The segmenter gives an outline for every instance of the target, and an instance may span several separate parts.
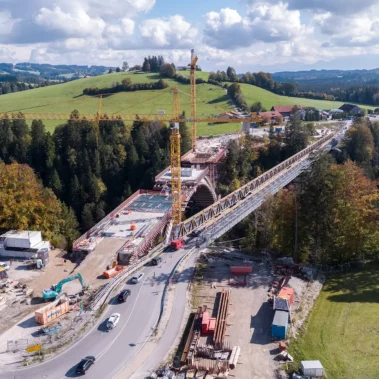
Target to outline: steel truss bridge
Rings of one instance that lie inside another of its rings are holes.
[[[322,152],[331,148],[331,143],[333,139],[337,139],[341,133],[327,135],[323,137],[303,150],[243,186],[239,189],[221,199],[192,217],[179,224],[174,231],[174,237],[179,238],[185,237],[195,230],[200,230],[199,241],[201,247],[207,246],[232,228],[251,213],[261,206],[267,197],[273,195],[292,181],[305,169],[310,166],[310,157]]]

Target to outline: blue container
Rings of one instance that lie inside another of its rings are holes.
[[[286,337],[287,330],[288,326],[288,312],[276,310],[274,318],[272,325],[272,337],[278,338],[281,339],[285,339]]]

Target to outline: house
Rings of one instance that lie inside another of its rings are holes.
[[[259,112],[258,115],[259,116],[262,118],[264,123],[269,123],[273,124],[277,123],[277,119],[278,117],[282,118],[282,114],[276,111],[270,111],[268,112]]]
[[[42,259],[44,264],[46,265],[48,261],[48,253],[50,249],[50,245],[49,241],[43,241],[41,231],[20,231],[12,230],[5,233],[0,236],[0,256],[4,257],[21,258],[31,259],[32,258],[37,258]]]
[[[273,106],[271,109],[271,111],[275,111],[280,113],[284,119],[288,120],[290,117],[292,111],[295,106],[295,105],[291,105],[287,106]],[[301,106],[297,105],[296,106],[297,107],[301,117],[301,119],[304,119],[305,117],[305,113],[306,113]]]
[[[361,113],[361,108],[355,105],[351,104],[344,103],[339,109],[343,111],[343,113],[345,113],[351,115],[357,115]]]

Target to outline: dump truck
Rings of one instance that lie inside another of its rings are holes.
[[[83,291],[84,290],[88,288],[87,287],[84,283],[83,279],[80,273],[73,275],[66,278],[59,282],[58,284],[54,285],[49,289],[44,289],[43,292],[43,299],[48,300],[57,298],[58,296],[61,292],[64,284],[75,280],[79,280],[82,286]]]
[[[176,240],[172,240],[170,246],[172,248],[176,250],[178,250],[185,245],[185,243],[184,239],[178,239]]]

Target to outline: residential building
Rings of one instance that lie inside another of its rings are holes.
[[[5,233],[0,236],[0,256],[7,257],[29,259],[39,258],[43,260],[44,265],[46,265],[48,261],[48,253],[50,249],[50,241],[42,241],[42,235],[40,231],[20,231],[12,230]]]
[[[356,105],[352,104],[349,104],[345,103],[339,109],[343,111],[343,113],[345,113],[351,115],[357,115],[361,113],[362,109]]]
[[[290,105],[288,106],[273,106],[271,109],[271,111],[275,111],[280,113],[285,120],[289,120],[292,111],[295,106],[295,105]],[[301,119],[304,119],[305,117],[305,113],[306,113],[300,105],[296,105],[296,108],[297,107],[301,117]]]
[[[283,118],[283,116],[277,111],[270,111],[268,112],[260,112],[257,114],[261,117],[262,117],[264,123],[267,123],[274,124],[277,122],[277,118]]]

